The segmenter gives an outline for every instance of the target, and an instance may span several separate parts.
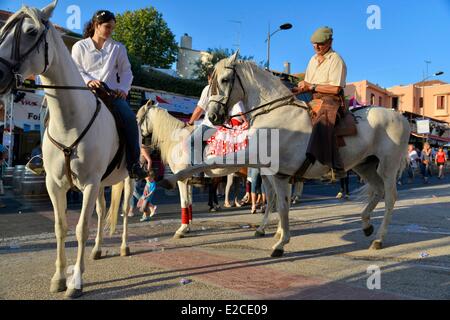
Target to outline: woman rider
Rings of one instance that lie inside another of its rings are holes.
[[[95,13],[93,17],[87,24],[84,31],[84,39],[75,43],[72,49],[72,57],[76,64],[87,86],[94,89],[102,87],[102,81],[111,89],[117,92],[117,97],[113,100],[112,105],[122,121],[126,143],[126,160],[129,173],[131,178],[142,179],[148,175],[142,168],[139,163],[140,150],[139,143],[139,133],[135,114],[131,109],[126,100],[129,91],[130,91],[133,78],[130,62],[129,62],[126,49],[124,45],[111,39],[112,33],[115,27],[116,21],[114,14],[106,10],[100,10]]]

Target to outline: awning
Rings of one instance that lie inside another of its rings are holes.
[[[446,142],[450,142],[450,138],[446,138],[434,135],[428,135],[418,134],[414,132],[411,132],[411,136],[412,135],[416,137],[427,139],[432,139],[438,141]]]

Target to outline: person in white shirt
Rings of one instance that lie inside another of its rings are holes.
[[[126,156],[127,168],[132,178],[141,179],[145,178],[148,174],[142,168],[139,163],[140,150],[139,143],[139,133],[135,114],[131,109],[126,100],[131,87],[133,77],[126,49],[124,45],[111,39],[111,36],[114,30],[116,22],[115,16],[112,12],[105,10],[100,10],[95,13],[93,17],[86,26],[84,32],[84,39],[75,43],[72,49],[72,57],[76,64],[87,86],[94,89],[102,87],[103,82],[111,89],[117,92],[117,96],[113,102],[113,106],[124,125],[124,132],[126,143]]]
[[[420,159],[416,150],[415,149],[414,145],[410,144],[408,147],[408,175],[410,184],[412,182],[414,178],[415,172],[418,168]]]
[[[204,118],[201,123],[197,125],[190,137],[191,157],[190,157],[192,165],[202,163],[203,157],[203,147],[205,143],[217,130],[215,126],[210,122],[207,110],[209,100],[209,96],[210,83],[203,90],[201,96],[193,113],[189,121],[188,120],[188,125],[194,125],[197,120],[199,120],[203,113],[205,113]],[[211,75],[208,75],[208,84],[211,80]]]

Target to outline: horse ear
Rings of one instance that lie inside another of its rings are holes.
[[[52,16],[54,10],[58,2],[58,0],[54,0],[54,1],[41,10],[43,16],[41,17],[46,21],[48,21]]]
[[[145,105],[148,109],[149,108],[153,106],[154,106],[154,101],[151,99],[149,99]]]
[[[236,62],[239,55],[239,48],[228,60],[230,64],[234,64]]]

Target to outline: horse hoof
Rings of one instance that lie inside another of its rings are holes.
[[[363,230],[364,233],[366,237],[370,237],[373,233],[374,232],[374,228],[371,224],[368,228]]]
[[[172,237],[175,239],[180,239],[185,237],[185,235],[180,233],[174,233],[176,234]]]
[[[121,248],[120,251],[120,255],[121,257],[125,257],[130,256],[130,251],[129,247],[124,247],[126,248]]]
[[[65,298],[70,299],[75,299],[81,297],[83,294],[82,289],[69,289],[66,291]]]
[[[281,239],[281,233],[275,233],[274,238],[278,240]]]
[[[381,250],[382,248],[382,242],[380,240],[376,240],[374,241],[373,241],[371,246],[370,247],[371,250]]]
[[[67,288],[66,283],[66,279],[62,279],[55,281],[51,281],[50,292],[53,293],[57,293],[66,291]]]
[[[280,249],[276,249],[272,252],[271,257],[275,258],[282,257],[284,253],[284,250]]]
[[[265,235],[265,231],[256,230],[255,235],[255,237],[264,237]]]
[[[101,250],[99,251],[92,251],[91,255],[91,259],[93,260],[97,260],[101,259],[102,252]]]

